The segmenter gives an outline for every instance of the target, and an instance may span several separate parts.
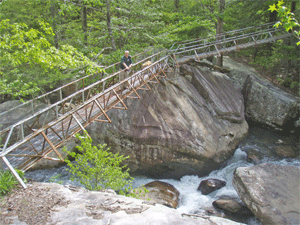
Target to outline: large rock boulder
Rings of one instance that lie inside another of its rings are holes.
[[[251,167],[241,167],[236,169],[234,173],[233,184],[240,197],[245,204],[263,224],[284,224],[289,225],[300,224],[300,168],[293,166],[283,166],[271,164],[262,164]]]
[[[217,200],[216,200],[212,203],[214,207],[215,207],[218,209],[224,210],[225,214],[229,215],[230,216],[234,216],[238,218],[243,218],[252,217],[254,216],[252,212],[244,205],[238,201],[234,199],[232,199],[228,197],[222,197]]]
[[[202,191],[200,192],[204,195],[207,195],[214,191],[219,189],[225,186],[226,186],[226,181],[224,181],[217,179],[208,179],[201,181],[201,182],[198,187],[197,190]]]
[[[118,195],[113,190],[93,191],[89,191],[85,189],[67,185],[65,186],[54,183],[34,183],[28,185],[28,189],[21,189],[10,195],[4,196],[1,200],[1,209],[0,218],[1,224],[47,224],[84,225],[88,224],[97,225],[106,225],[110,224],[117,225],[135,225],[133,224],[144,225],[154,224],[161,225],[214,225],[242,225],[230,220],[213,216],[190,215],[182,214],[176,210],[159,204],[153,205],[146,201]]]
[[[143,186],[149,191],[146,193],[143,192],[143,189],[139,188],[138,190],[142,190],[142,194],[141,194],[140,198],[146,200],[150,199],[151,202],[160,204],[165,205],[172,208],[176,208],[179,204],[179,198],[180,194],[178,190],[172,185],[168,183],[160,181],[153,181]],[[139,191],[135,192],[138,193]]]
[[[248,132],[248,125],[244,117],[243,97],[227,76],[223,74],[185,65],[183,65],[185,73],[180,76],[161,80],[161,84],[151,84],[152,91],[139,91],[140,100],[128,99],[124,100],[129,110],[111,110],[108,115],[113,122],[108,124],[95,122],[86,128],[96,144],[105,142],[115,151],[130,156],[128,163],[131,172],[137,172],[149,176],[163,178],[179,178],[185,175],[192,174],[202,176],[219,167],[221,163],[231,157],[239,143]],[[185,78],[185,75],[192,76],[192,82]]]
[[[49,193],[56,193],[64,197],[68,203],[67,205],[57,206],[51,211],[50,220],[53,224],[61,223],[59,224],[96,224],[103,225],[101,224],[127,225],[138,224],[142,225],[151,224],[190,225],[194,224],[201,225],[211,225],[215,224],[224,225],[236,225],[241,224],[227,219],[215,217],[191,217],[182,215],[176,210],[159,204],[153,205],[141,200],[117,195],[111,191],[97,192],[88,191],[81,188],[74,190],[73,187],[70,191],[68,188],[55,184],[39,184],[40,188],[48,188]]]
[[[300,114],[299,107],[300,109],[300,99],[276,87],[266,79],[260,76],[258,72],[254,69],[241,63],[238,63],[229,58],[224,58],[224,67],[230,68],[231,72],[227,75],[241,88],[245,101],[245,110],[246,118],[252,121],[266,126],[276,130],[292,130],[296,128],[296,122],[299,118]]]

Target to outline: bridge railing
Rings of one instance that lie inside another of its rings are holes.
[[[239,35],[229,36],[227,38],[225,34],[222,39],[217,39],[219,40],[213,39],[209,42],[203,43],[196,43],[192,45],[187,45],[178,49],[177,50],[177,51],[173,53],[175,53],[184,51],[192,49],[201,47],[202,46],[206,46],[210,44],[213,44],[221,42],[225,40],[231,40],[248,37],[250,35],[254,35],[263,33],[268,32],[273,32],[276,30],[281,30],[283,29],[273,28],[273,27],[263,30],[255,31],[251,33],[237,34]]]
[[[123,99],[127,97],[131,97],[138,98],[139,96],[136,91],[143,86],[150,87],[146,84],[152,80],[159,80],[157,78],[161,72],[162,74],[168,64],[168,55],[158,58],[152,64],[136,72],[129,77],[109,87],[101,92],[96,94],[75,108],[67,112],[46,125],[36,130],[21,140],[6,148],[4,151],[0,152],[0,157],[4,158],[7,162],[7,165],[24,170],[28,169],[35,163],[42,159],[61,160],[57,158],[52,158],[47,156],[52,150],[56,151],[56,148],[62,144],[67,139],[81,130],[89,124],[98,118],[104,115],[107,121],[105,122],[111,122],[106,113],[106,112],[116,106],[119,103],[123,104],[124,109],[126,109]],[[124,84],[129,85],[125,91],[120,93],[119,91]],[[118,72],[108,77],[103,79],[102,82],[109,80],[112,77],[117,76]],[[45,112],[54,108],[51,107],[45,110]],[[129,95],[136,94],[136,97]],[[159,56],[159,53],[155,55]]]
[[[173,54],[175,57],[184,59],[185,58],[193,57],[199,60],[199,59],[207,57],[214,55],[219,55],[224,52],[234,50],[239,50],[240,48],[252,46],[256,44],[260,44],[263,41],[268,42],[273,41],[287,35],[283,29],[271,28],[263,31],[259,31],[243,35],[232,37],[217,41],[214,41],[208,44],[204,45],[199,44],[199,46],[195,46],[191,49],[189,48],[178,51]]]
[[[14,124],[4,129],[0,133],[0,146],[2,146],[0,153],[4,153],[14,145],[30,139],[36,132],[38,130],[45,126],[50,122],[59,118],[75,108],[79,107],[86,101],[95,95],[100,92],[104,92],[108,88],[119,82],[119,77],[121,70],[111,75],[104,78],[93,83],[88,86],[84,87],[72,94],[66,97],[61,99],[48,107],[38,111],[29,117]],[[130,74],[131,75],[142,68],[142,64],[147,61],[156,62],[161,58],[167,55],[167,51],[165,50],[145,58],[137,63],[133,64]],[[38,99],[34,100],[38,102]]]
[[[225,32],[221,35],[217,36],[215,35],[211,35],[205,38],[195,39],[178,42],[174,43],[170,49],[170,53],[174,53],[178,51],[181,51],[192,46],[205,45],[213,41],[224,39],[226,39],[230,37],[233,37],[245,35],[249,33],[253,33],[254,32],[267,30],[273,28],[274,24],[275,23],[267,23],[257,27],[253,26],[235,30]]]
[[[121,69],[119,67],[119,61],[113,64],[105,67],[103,67],[103,72],[87,75],[70,82],[57,88],[56,89],[36,97],[32,99],[20,104],[5,111],[0,112],[0,118],[2,115],[2,118],[14,111],[18,109],[22,109],[27,111],[27,115],[28,117],[40,111],[39,107],[35,107],[37,102],[41,102],[47,104],[52,104],[62,100],[67,97],[79,90],[80,90],[93,83],[100,80],[108,74],[112,74]],[[152,55],[154,51],[152,48],[137,54],[133,56],[133,60],[141,60]],[[0,130],[7,128],[3,124],[0,128]]]

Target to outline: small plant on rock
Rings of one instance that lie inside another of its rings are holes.
[[[8,193],[13,189],[16,188],[19,183],[10,170],[5,170],[7,171],[1,170],[0,171],[0,196],[6,195]],[[16,171],[22,179],[24,175],[24,174],[22,171],[18,170],[16,170]],[[26,183],[26,180],[25,181]]]
[[[104,144],[96,146],[92,145],[92,139],[86,134],[82,135],[78,134],[77,133],[76,138],[81,141],[81,145],[76,147],[78,150],[78,152],[67,152],[75,160],[72,162],[68,159],[65,160],[67,164],[70,168],[68,169],[72,175],[71,179],[79,181],[82,184],[89,190],[98,190],[110,188],[117,191],[120,191],[120,194],[128,193],[131,188],[131,183],[133,179],[129,174],[129,170],[126,165],[122,166],[121,163],[125,160],[129,158],[118,154],[113,154],[108,147]],[[129,188],[125,188],[125,186],[129,186]]]

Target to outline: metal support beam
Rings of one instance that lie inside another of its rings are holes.
[[[73,117],[77,123],[83,131],[86,131],[86,130],[82,125],[74,114],[72,114]],[[86,134],[87,134],[89,138],[91,138],[90,135],[86,132]]]
[[[43,131],[42,133],[41,131],[42,136],[43,136],[50,146],[55,152],[61,160],[63,163],[64,161],[64,160],[60,153],[59,153],[57,149],[53,144],[48,138]]]
[[[9,169],[13,174],[25,190],[27,187],[25,183],[23,181],[19,175],[12,166],[9,162],[5,156],[2,156],[2,159]]]
[[[110,124],[111,122],[111,120],[108,116],[104,110],[101,106],[99,102],[98,103],[97,99],[95,99],[95,104],[99,107],[101,111],[105,116],[107,119]]]
[[[221,56],[221,55],[216,45],[214,45],[217,52],[219,56],[220,58]]]
[[[200,62],[200,59],[196,51],[197,50],[194,50],[196,58],[197,58],[198,62]]]
[[[127,107],[124,103],[120,97],[113,88],[113,91],[116,96],[121,103],[124,107],[126,110],[127,108]]]
[[[177,66],[178,69],[179,67],[179,65],[175,55],[174,53],[173,56]]]

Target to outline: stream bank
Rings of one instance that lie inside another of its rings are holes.
[[[295,148],[298,143],[296,135],[283,135],[277,132],[267,130],[257,127],[250,127],[249,134],[239,145],[232,158],[223,163],[222,167],[220,169],[212,171],[209,175],[202,177],[194,175],[189,175],[183,176],[179,179],[155,179],[142,176],[136,176],[133,185],[135,188],[155,180],[158,180],[166,182],[174,186],[180,193],[179,207],[175,210],[180,213],[195,214],[203,214],[207,215],[211,211],[214,215],[227,216],[221,211],[217,211],[212,205],[213,202],[223,196],[240,199],[232,184],[233,174],[236,168],[241,167],[250,167],[257,164],[270,163],[285,166],[287,165],[300,167],[300,161],[299,156],[295,158],[286,158],[276,153],[276,149],[283,145],[286,148]],[[65,185],[82,186],[77,182],[70,180],[70,175],[66,170],[66,166],[62,166],[64,167],[42,170],[30,171],[26,173],[26,178],[41,182],[57,182]],[[209,177],[226,181],[226,186],[207,195],[203,195],[197,189],[201,181],[208,179]],[[261,154],[260,162],[248,162],[247,157],[247,153],[252,149],[258,150]],[[250,225],[257,225],[261,223],[253,217],[251,218],[239,218],[238,221],[246,223]],[[228,218],[238,220],[232,217]]]

